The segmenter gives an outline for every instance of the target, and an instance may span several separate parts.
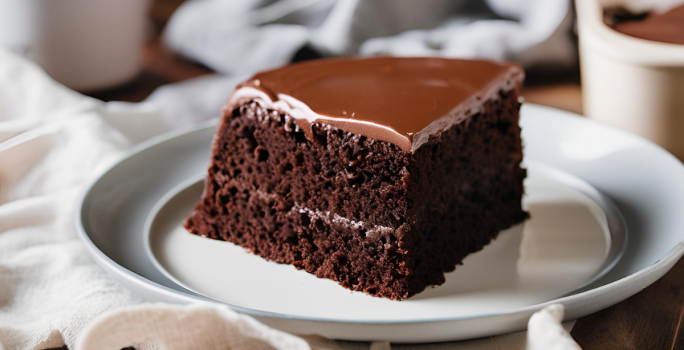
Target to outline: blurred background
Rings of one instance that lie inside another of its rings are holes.
[[[342,56],[429,56],[453,58],[475,58],[516,61],[526,69],[527,78],[522,95],[527,102],[546,105],[586,115],[653,140],[680,158],[684,157],[684,140],[679,136],[684,130],[684,98],[684,0],[279,0],[0,0],[0,46],[31,59],[43,67],[51,77],[70,88],[103,101],[143,102],[142,108],[160,110],[170,129],[217,116],[222,105],[235,86],[256,72],[303,60]]]
[[[182,56],[163,44],[162,34],[166,25],[173,13],[185,0],[155,0],[150,3],[149,16],[151,25],[149,35],[143,53],[141,72],[134,80],[118,88],[89,93],[93,96],[105,100],[120,100],[136,102],[145,98],[159,85],[176,82],[214,73],[212,69],[202,63],[205,60]],[[582,112],[579,65],[577,50],[577,39],[575,27],[575,12],[571,2],[558,1],[559,12],[567,12],[567,18],[562,18],[566,23],[556,22],[560,29],[558,34],[561,38],[552,40],[560,41],[562,57],[541,57],[537,62],[529,62],[526,66],[527,78],[523,94],[528,102],[543,104],[579,113]],[[465,17],[507,20],[486,8],[484,1],[456,1],[450,2],[463,4],[452,9],[454,13],[461,11],[466,13]],[[305,44],[291,56],[293,61],[323,57],[324,53],[317,52],[309,45]],[[428,20],[423,23],[408,24],[416,28],[429,29],[432,22]],[[388,28],[383,31],[398,34],[403,32],[398,28]],[[420,7],[429,7],[434,5],[421,3]],[[261,1],[262,6],[274,1]],[[414,15],[415,11],[407,11],[407,15]],[[379,6],[385,5],[380,1],[374,1]],[[368,21],[373,21],[372,16],[368,16]],[[403,8],[401,4],[395,8]]]
[[[201,114],[194,121],[217,116],[220,106],[237,83],[257,71],[303,60],[334,56],[367,56],[378,55],[482,58],[517,61],[525,67],[528,77],[523,95],[528,102],[544,104],[576,112],[582,112],[574,7],[570,0],[536,1],[508,0],[431,0],[418,2],[409,0],[234,0],[228,1],[196,0],[122,0],[114,2],[102,0],[0,0],[0,44],[37,62],[54,78],[69,87],[104,101],[157,101],[173,121],[186,120],[178,114]],[[150,97],[160,85],[166,87]]]

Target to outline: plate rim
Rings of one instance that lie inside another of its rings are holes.
[[[610,283],[575,294],[558,298],[545,302],[499,312],[471,315],[418,320],[359,320],[312,317],[278,313],[243,307],[222,302],[196,294],[180,286],[185,292],[169,288],[140,275],[122,266],[113,260],[95,245],[86,231],[84,225],[84,212],[86,208],[85,204],[92,190],[106,174],[123,162],[141,153],[152,146],[158,145],[180,136],[202,130],[217,125],[219,118],[215,118],[186,128],[181,128],[155,136],[136,145],[125,155],[118,160],[95,175],[79,196],[77,209],[75,213],[75,224],[78,236],[84,242],[89,253],[100,266],[109,273],[113,272],[129,281],[155,292],[190,302],[207,302],[225,306],[237,312],[253,316],[273,318],[286,320],[346,324],[395,325],[437,323],[468,320],[535,311],[552,304],[565,304],[602,294],[606,291],[628,284],[631,280],[639,278],[661,268],[665,268],[672,259],[679,260],[684,254],[684,241],[680,241],[664,256],[651,265]],[[619,133],[635,138],[652,146],[654,150],[665,155],[678,163],[679,167],[684,168],[684,164],[668,152],[653,142],[620,129],[574,113],[554,108],[528,103],[524,103],[523,109],[537,109],[555,114],[558,118],[569,119],[581,118],[585,122],[608,128]],[[649,285],[656,281],[652,280]]]

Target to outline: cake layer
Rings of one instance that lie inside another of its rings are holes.
[[[336,280],[346,287],[388,297],[402,298],[408,295],[404,257],[398,248],[398,240],[408,231],[406,187],[403,178],[408,162],[408,155],[395,146],[322,125],[315,125],[316,137],[314,142],[308,141],[301,130],[295,131],[295,121],[278,111],[265,109],[255,102],[248,102],[225,116],[215,140],[214,152],[203,199],[186,223],[186,227],[195,234],[231,242],[269,260],[293,265],[317,276]]]

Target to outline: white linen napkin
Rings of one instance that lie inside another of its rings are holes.
[[[182,306],[149,303],[125,289],[94,264],[76,235],[73,220],[77,197],[87,183],[109,165],[121,158],[132,146],[152,136],[205,117],[204,113],[169,114],[161,101],[175,93],[160,90],[143,104],[105,103],[75,93],[53,81],[38,66],[0,49],[0,349],[43,349],[65,345],[72,349],[118,349],[124,346],[134,346],[138,349],[261,349],[265,348],[286,349],[330,348],[345,349],[369,348],[368,344],[336,342],[314,337],[298,337],[268,328],[248,316],[238,314],[225,307],[205,304]],[[531,320],[527,346],[531,349],[578,349],[567,330],[573,323],[561,328],[562,307],[556,307]],[[492,348],[523,349],[526,345],[524,332],[481,340],[439,345],[451,349],[481,349]],[[228,90],[225,80],[216,81],[200,80],[202,88],[213,84]],[[196,91],[195,81],[173,88]],[[373,343],[370,347],[377,350],[389,348],[387,343]],[[224,99],[229,92],[213,92]],[[195,106],[204,108],[199,97]],[[192,104],[185,104],[190,112]]]

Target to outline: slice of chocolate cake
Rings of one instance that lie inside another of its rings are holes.
[[[258,74],[238,87],[226,104],[215,137],[204,197],[184,226],[194,234],[232,242],[268,260],[292,265],[315,275],[334,280],[347,288],[386,298],[404,299],[445,281],[444,273],[453,270],[468,254],[480,250],[503,230],[527,218],[521,207],[525,170],[520,167],[522,156],[520,135],[518,90],[524,75],[519,65],[486,61],[423,58],[371,58],[367,59],[333,59],[309,61]]]

